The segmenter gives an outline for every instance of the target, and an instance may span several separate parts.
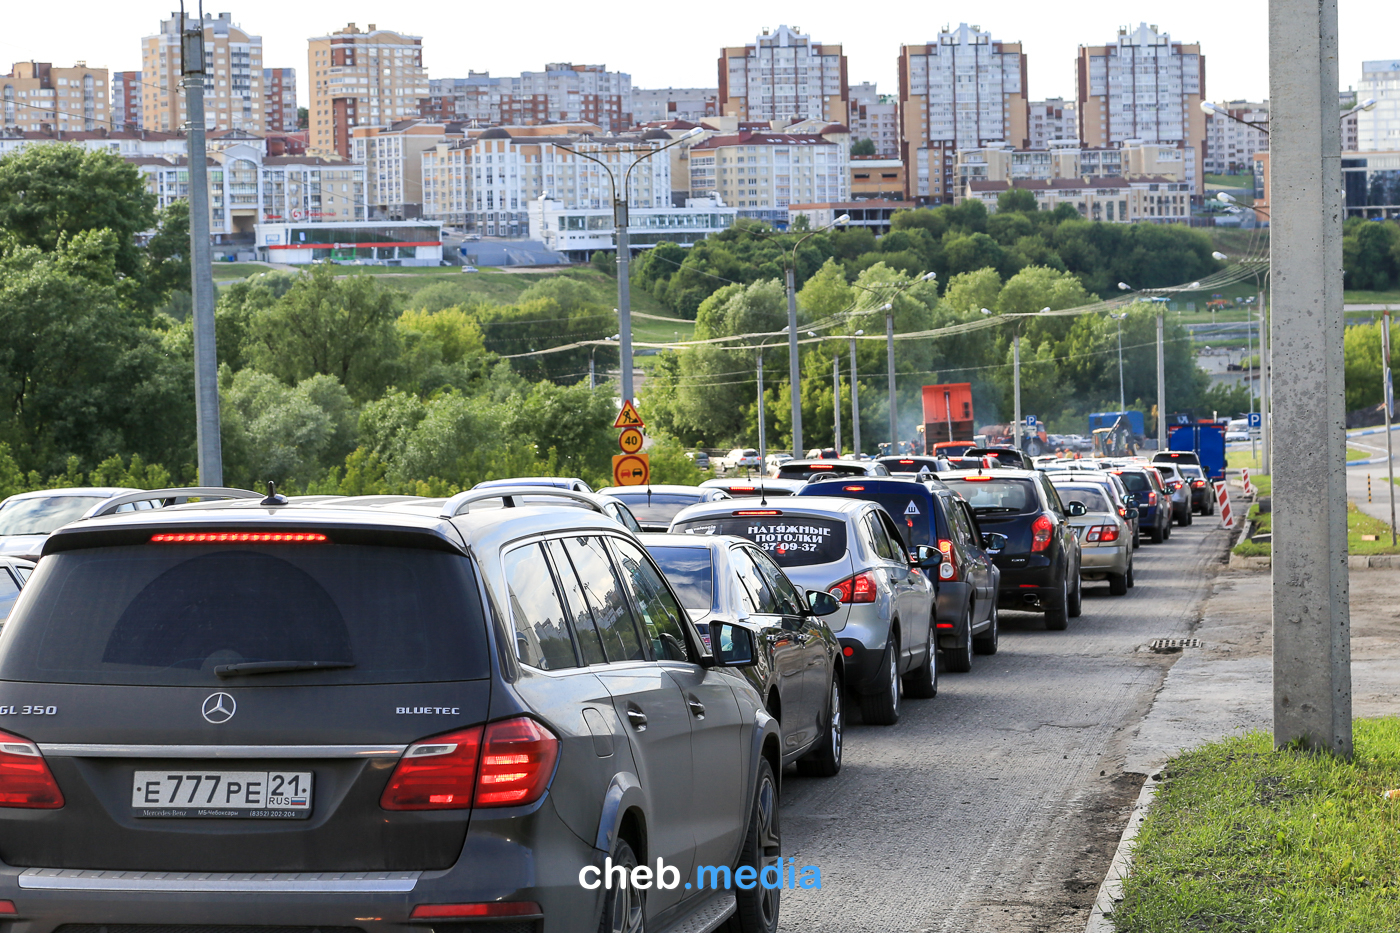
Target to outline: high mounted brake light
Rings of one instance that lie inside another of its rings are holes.
[[[831,465],[825,464],[811,464],[808,468],[812,470],[831,470],[835,468]]]
[[[864,491],[865,487],[862,485],[850,485],[842,487],[843,491],[858,492]]]
[[[735,485],[730,487],[730,491],[735,492],[752,492],[757,491],[757,486]]]
[[[989,482],[993,477],[982,475],[976,475],[974,476],[967,476],[960,478],[964,481],[973,482]]]
[[[766,516],[774,516],[783,514],[782,510],[772,509],[751,509],[747,510],[738,510],[731,513],[737,517]]]
[[[258,532],[195,532],[191,533],[165,533],[153,535],[149,543],[323,543],[329,540],[325,534],[306,532],[285,533],[281,532],[268,533]]]

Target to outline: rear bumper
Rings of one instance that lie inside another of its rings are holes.
[[[1124,574],[1127,570],[1131,548],[1131,541],[1126,539],[1121,546],[1084,546],[1081,552],[1081,578],[1097,579],[1107,574]]]
[[[1034,609],[1038,601],[1058,592],[1061,582],[1059,572],[1051,558],[1042,554],[1017,555],[1017,559],[1024,559],[1024,564],[1012,564],[996,563],[1001,570],[998,598],[998,607],[1006,609]]]

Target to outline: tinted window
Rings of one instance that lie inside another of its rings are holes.
[[[865,529],[870,542],[877,556],[887,560],[895,560],[896,558],[892,545],[882,524],[873,512],[865,512],[861,518],[861,522]]]
[[[852,475],[864,476],[870,474],[873,470],[858,464],[828,463],[813,465],[798,463],[786,463],[779,467],[778,477],[785,479],[799,479],[806,480],[813,476]]]
[[[609,661],[645,660],[640,637],[619,581],[615,574],[603,538],[595,536],[564,539],[566,549],[583,585],[598,633]]]
[[[779,567],[763,552],[755,550],[749,553],[754,564],[762,575],[777,604],[778,610],[787,615],[801,615],[803,611],[802,600],[796,589]]]
[[[649,496],[644,492],[630,493],[611,493],[614,497],[624,501],[638,521],[653,525],[669,525],[674,516],[684,508],[700,501],[700,494],[654,494]]]
[[[7,569],[0,568],[0,622],[4,621],[8,616],[18,596],[20,588],[19,584]]]
[[[949,482],[949,487],[969,502],[975,512],[986,513],[1000,512],[1007,513],[1020,513],[1040,510],[1040,503],[1029,479],[1011,478],[992,478],[985,480],[954,480]]]
[[[1103,493],[1098,488],[1087,486],[1078,486],[1060,485],[1056,487],[1064,503],[1078,501],[1085,505],[1090,512],[1108,512],[1113,510]]]
[[[353,662],[354,668],[264,675],[257,681],[315,678],[317,683],[390,683],[476,679],[488,676],[484,624],[468,559],[444,552],[393,547],[323,544],[240,546],[149,544],[62,552],[46,558],[27,585],[37,592],[9,621],[12,640],[0,661],[0,679],[94,684],[209,685],[231,682],[217,677],[214,666],[259,661]]]
[[[607,661],[600,636],[595,625],[583,591],[583,586],[575,572],[571,561],[561,541],[556,539],[548,542],[546,547],[549,552],[562,589],[565,602],[574,620],[580,651],[586,664],[601,664]]]
[[[630,584],[647,636],[651,641],[654,657],[659,660],[690,661],[682,620],[682,609],[657,571],[639,548],[629,542],[613,539],[613,543],[624,578]]]
[[[1147,492],[1153,490],[1147,476],[1143,473],[1125,471],[1117,474],[1127,490],[1131,493]]]
[[[783,486],[776,487],[766,486],[762,488],[756,485],[737,485],[725,488],[732,497],[759,497],[761,493],[764,497],[769,498],[794,495],[793,490]]]
[[[760,545],[781,567],[800,566],[833,562],[844,556],[847,548],[846,521],[837,518],[768,516],[742,516],[719,515],[703,518],[695,518],[678,524],[671,530],[681,533],[737,535]]]
[[[666,547],[654,546],[647,549],[660,566],[685,607],[701,613],[708,613],[713,606],[714,582],[712,558],[710,549],[699,547]]]
[[[766,580],[755,564],[747,548],[733,548],[730,553],[731,562],[741,585],[741,598],[745,600],[746,607],[750,612],[765,614],[781,614],[781,609],[775,596],[770,589]]]
[[[881,458],[878,462],[884,466],[891,474],[916,474],[923,471],[937,472],[940,464],[937,459],[929,457],[907,457],[905,458]]]
[[[577,661],[561,601],[552,579],[543,571],[547,566],[540,544],[533,544],[512,550],[505,557],[503,562],[509,593],[517,656],[522,663],[541,670],[558,670],[576,667]]]
[[[78,519],[93,506],[104,501],[103,497],[69,496],[52,496],[15,500],[0,510],[0,536],[35,534],[48,534],[60,527]]]
[[[940,533],[936,529],[938,519],[932,508],[927,487],[921,484],[900,483],[908,489],[897,492],[873,491],[870,486],[858,493],[834,492],[829,494],[855,498],[877,503],[901,526],[900,541],[907,541],[909,545],[933,544]],[[886,483],[881,487],[896,484]]]

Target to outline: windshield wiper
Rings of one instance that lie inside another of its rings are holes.
[[[220,677],[227,677],[315,670],[329,670],[353,668],[357,664],[346,661],[305,661],[285,660],[281,661],[247,662],[218,665],[214,667],[214,673]]]

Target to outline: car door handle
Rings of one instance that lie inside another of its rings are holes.
[[[706,710],[705,706],[697,699],[692,696],[687,698],[687,703],[693,715],[698,719],[704,719]]]
[[[628,718],[636,731],[640,732],[645,731],[648,721],[646,714],[638,707],[634,705],[629,705],[626,711]]]

